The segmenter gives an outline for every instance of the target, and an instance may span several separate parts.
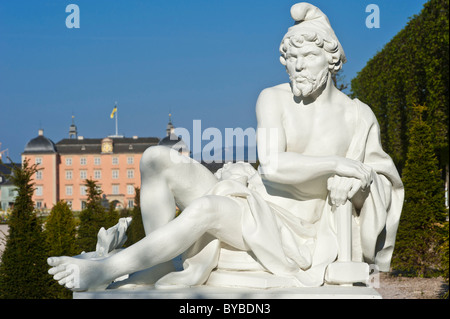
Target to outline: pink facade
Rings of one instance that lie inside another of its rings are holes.
[[[85,184],[86,179],[91,179],[96,181],[106,199],[110,202],[116,202],[118,208],[134,207],[135,187],[140,187],[140,180],[139,163],[143,153],[148,147],[158,144],[159,138],[134,138],[114,137],[99,139],[85,139],[81,137],[62,140],[55,144],[50,140],[44,137],[43,130],[39,130],[39,136],[28,143],[22,155],[22,161],[29,159],[31,164],[38,164],[39,171],[33,177],[35,185],[35,190],[33,198],[37,208],[45,210],[51,209],[58,201],[63,200],[69,203],[74,211],[83,210],[87,198]]]
[[[86,199],[85,184],[85,179],[90,179],[95,180],[109,201],[118,201],[119,207],[133,207],[135,194],[134,188],[140,186],[139,162],[143,153],[111,154],[88,154],[87,155],[69,154],[60,155],[59,176],[59,185],[60,199],[65,201],[71,204],[74,210],[81,210]]]
[[[49,154],[42,153],[44,154],[32,154],[22,155],[22,161],[29,158],[30,164],[37,164],[38,172],[33,176],[33,180],[35,189],[33,200],[37,208],[42,209],[51,208],[57,201],[59,197],[58,166],[59,159],[57,153]]]

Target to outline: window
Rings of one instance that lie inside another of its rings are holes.
[[[86,201],[81,201],[81,209],[83,209],[81,210],[86,209],[86,204],[87,206]]]
[[[43,194],[43,186],[36,186],[36,188],[35,195],[38,196],[42,196]]]
[[[36,208],[40,209],[41,207],[42,209],[42,202],[40,201],[36,201]]]
[[[42,164],[42,158],[40,157],[36,157],[35,160],[35,164],[38,164],[36,165],[41,164]]]
[[[70,158],[66,158],[65,161],[66,166],[71,166],[72,164],[72,158],[68,157]]]
[[[94,160],[94,165],[100,165],[101,163],[101,158],[99,157],[95,157]]]
[[[130,199],[129,201],[128,199],[128,208],[130,208],[130,209],[134,207],[134,200]]]
[[[112,164],[114,165],[118,165],[119,163],[119,158],[115,156],[113,157],[112,158]]]
[[[118,195],[119,193],[119,185],[112,185],[112,194],[114,195]]]
[[[101,170],[94,170],[94,179],[101,179]]]
[[[69,185],[65,187],[65,192],[67,196],[72,196],[73,194],[73,187],[70,185]]]
[[[36,174],[36,180],[42,180],[42,171],[37,171]]]
[[[72,178],[72,171],[70,170],[66,170],[65,173],[66,180],[71,180]]]
[[[86,196],[86,193],[87,187],[83,185],[81,186],[80,187],[80,195],[82,196]]]
[[[127,158],[127,164],[134,164],[134,157],[130,156],[128,157]]]
[[[134,170],[130,169],[131,170],[127,170],[127,177],[130,178],[134,178]]]
[[[133,195],[134,193],[134,186],[132,185],[127,185],[127,194],[129,195]]]
[[[118,179],[119,177],[119,170],[112,170],[112,178],[114,179]]]
[[[80,165],[86,165],[87,164],[87,160],[86,157],[81,157],[80,160]]]
[[[67,204],[71,209],[72,207],[72,202],[73,201],[69,200],[65,202],[67,203]]]
[[[87,171],[85,170],[81,170],[80,173],[80,179],[84,180],[87,179]]]

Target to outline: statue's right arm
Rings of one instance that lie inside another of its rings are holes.
[[[330,177],[336,174],[341,176],[354,177],[363,180],[370,178],[361,163],[348,159],[336,156],[309,156],[293,152],[286,151],[286,137],[283,122],[283,117],[289,115],[283,114],[283,108],[280,104],[280,100],[279,89],[275,87],[263,90],[258,98],[256,106],[257,126],[257,135],[258,157],[260,164],[260,172],[262,178],[273,183],[286,184],[294,184],[298,186],[305,184],[305,187],[311,188],[311,183],[318,182],[322,185],[326,185],[326,180]]]

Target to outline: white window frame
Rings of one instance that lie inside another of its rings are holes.
[[[37,196],[43,196],[43,187],[42,185],[38,185],[37,187],[36,185],[35,194]]]
[[[73,186],[71,185],[66,185],[65,190],[66,196],[73,196]]]
[[[130,195],[134,195],[134,185],[127,185],[127,194]]]
[[[134,178],[134,169],[130,169],[128,170],[127,171],[127,178]]]
[[[118,184],[113,184],[112,187],[112,194],[115,195],[119,195],[120,193],[120,185]]]
[[[94,170],[94,179],[101,179],[101,170]]]

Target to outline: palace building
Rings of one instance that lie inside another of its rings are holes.
[[[86,138],[77,135],[76,125],[72,122],[69,132],[69,138],[63,139],[56,143],[45,137],[42,129],[39,130],[38,135],[27,143],[22,154],[22,161],[29,160],[31,164],[38,164],[38,170],[33,178],[35,185],[33,200],[37,208],[45,211],[51,209],[58,201],[63,200],[70,204],[74,212],[85,208],[87,198],[85,182],[88,178],[96,181],[106,199],[110,202],[117,202],[117,208],[130,208],[134,207],[135,188],[140,186],[140,177],[139,164],[143,153],[148,147],[156,145],[165,145],[169,147],[174,147],[173,139],[173,126],[170,119],[167,128],[167,136],[161,140],[156,137],[125,137],[116,135],[103,138]],[[179,152],[186,152],[185,148]],[[184,143],[177,137],[179,142]]]

